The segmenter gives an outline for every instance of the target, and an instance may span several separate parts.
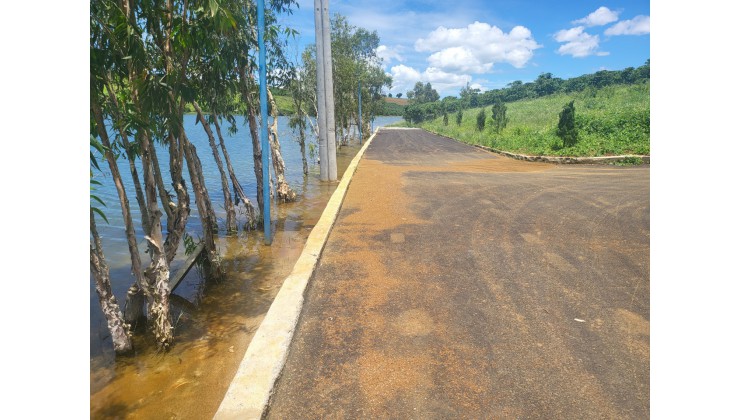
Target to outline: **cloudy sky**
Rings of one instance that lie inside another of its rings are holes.
[[[383,57],[384,70],[395,79],[391,93],[406,93],[418,81],[429,82],[443,96],[456,96],[466,83],[484,90],[500,88],[515,80],[532,81],[541,73],[550,71],[555,77],[568,78],[604,69],[619,70],[629,66],[638,67],[650,58],[650,4],[648,0],[622,0],[615,2],[596,0],[554,2],[531,0],[484,1],[480,0],[437,1],[377,0],[369,1],[331,0],[328,11],[346,16],[352,25],[376,31],[380,38],[379,56]],[[282,23],[298,30],[301,34],[299,40],[301,46],[314,42],[313,1],[301,0],[293,15],[282,17]]]

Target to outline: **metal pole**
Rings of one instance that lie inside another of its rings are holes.
[[[267,128],[267,99],[266,76],[266,56],[264,40],[265,25],[264,8],[264,0],[257,0],[258,22],[259,71],[260,104],[261,120],[261,136],[263,180],[263,202],[264,206],[263,215],[264,237],[266,245],[270,245],[272,241],[271,230],[270,189],[269,181],[270,179],[270,156],[271,150],[269,144]]]
[[[362,143],[363,136],[362,133],[362,106],[361,85],[361,81],[358,80],[358,94],[359,118],[359,122],[360,146]]]
[[[330,28],[331,27],[328,9],[329,0],[322,0],[322,12],[323,48],[324,54],[323,58],[324,62],[326,110],[328,174],[329,181],[337,181],[336,145],[335,134],[336,129],[334,111],[334,102],[333,79]]]
[[[322,4],[321,0],[314,0],[314,13],[316,42],[317,90],[317,121],[319,128],[319,153],[320,181],[329,181],[329,161],[327,151],[327,135],[326,112],[325,86],[324,63],[322,12]]]

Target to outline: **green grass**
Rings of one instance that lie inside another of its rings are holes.
[[[291,115],[295,113],[294,108],[293,99],[289,96],[283,96],[274,94],[274,99],[276,104],[278,108],[279,115]]]
[[[486,107],[486,128],[481,132],[476,129],[476,116],[480,108],[464,110],[462,125],[457,127],[453,114],[449,119],[449,125],[443,126],[442,117],[421,123],[421,127],[433,132],[460,140],[467,143],[487,146],[511,152],[532,155],[571,156],[604,156],[629,154],[650,155],[650,101],[649,84],[625,86],[610,86],[597,90],[591,90],[570,94],[558,94],[531,100],[524,100],[506,104],[509,123],[501,133],[495,133],[492,127],[491,106]],[[575,101],[576,119],[579,135],[577,143],[570,147],[564,147],[561,139],[555,134],[560,111],[571,100]]]

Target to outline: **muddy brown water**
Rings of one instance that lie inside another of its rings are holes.
[[[137,332],[135,336],[136,355],[117,359],[109,352],[93,355],[90,364],[90,417],[96,419],[195,419],[212,418],[224,395],[255,332],[286,277],[290,274],[312,228],[316,223],[338,183],[322,183],[310,177],[303,185],[297,188],[301,196],[300,202],[273,206],[273,217],[277,220],[272,246],[265,246],[261,232],[241,232],[236,236],[219,238],[218,242],[226,274],[223,281],[205,283],[197,269],[193,268],[182,283],[196,286],[183,298],[177,288],[174,292],[172,302],[176,343],[168,353],[157,352],[145,333]],[[342,174],[359,149],[357,144],[339,149],[337,159],[338,173]]]

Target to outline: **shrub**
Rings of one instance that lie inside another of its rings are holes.
[[[566,147],[574,146],[576,144],[578,137],[578,131],[575,124],[575,112],[574,101],[571,101],[565,105],[559,116],[559,120],[556,134],[563,140],[563,146]]]
[[[412,124],[418,124],[423,121],[424,117],[423,111],[420,106],[416,105],[410,105],[405,108],[404,112],[403,117],[406,121]]]
[[[456,116],[456,123],[459,127],[461,125],[463,114],[462,108],[460,108],[457,113]]]
[[[449,120],[448,121],[448,116],[447,112],[444,112],[443,117],[443,124],[444,126],[448,126]]]
[[[478,130],[478,131],[482,131],[485,127],[486,116],[483,108],[481,108],[479,113],[477,114],[476,119],[476,126]]]
[[[496,133],[500,133],[506,126],[508,124],[509,120],[506,115],[507,106],[498,100],[492,107],[493,126]]]

